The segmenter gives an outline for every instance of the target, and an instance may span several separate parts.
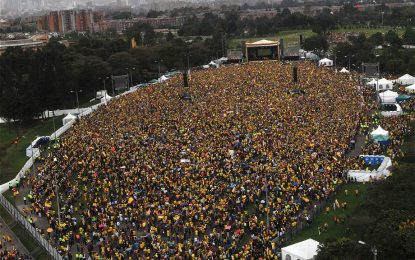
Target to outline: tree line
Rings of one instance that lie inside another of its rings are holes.
[[[139,24],[125,31],[125,36],[118,37],[114,36],[92,35],[78,36],[70,40],[75,42],[68,48],[61,44],[58,39],[52,38],[42,50],[35,51],[29,50],[23,50],[19,47],[9,48],[0,57],[0,116],[10,120],[28,121],[40,115],[44,111],[72,107],[76,106],[74,92],[82,90],[79,96],[81,103],[94,98],[96,91],[102,89],[105,81],[107,91],[111,93],[111,82],[109,78],[112,75],[122,75],[129,74],[135,83],[146,81],[158,77],[158,64],[160,63],[161,72],[174,69],[187,69],[188,63],[192,66],[208,63],[217,53],[211,40],[196,39],[188,43],[181,39],[170,34],[165,35],[156,33],[149,25]],[[130,40],[134,36],[139,47],[132,49]]]

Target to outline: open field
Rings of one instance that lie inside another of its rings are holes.
[[[293,241],[290,241],[289,244],[299,242],[309,238],[322,242],[329,238],[353,237],[352,233],[348,231],[349,221],[354,212],[364,201],[365,192],[370,184],[352,183],[348,183],[339,191],[335,197],[339,203],[347,202],[347,206],[346,209],[339,208],[333,209],[332,203],[328,204],[330,210],[328,214],[323,210],[321,214],[317,215],[313,220],[310,226],[294,237]],[[344,223],[334,224],[334,216],[344,219]],[[328,224],[328,228],[319,235],[318,227],[323,227],[326,222]],[[355,195],[356,188],[359,191],[358,196]],[[345,190],[349,191],[347,196]]]
[[[5,124],[0,125],[0,183],[4,183],[15,177],[28,158],[26,156],[26,149],[36,137],[36,136],[49,135],[53,132],[53,119],[44,120],[40,119],[32,122],[24,126],[19,126],[20,141],[16,144],[13,143],[16,137],[16,130],[13,124],[9,125]],[[60,117],[55,117],[56,129],[58,129],[62,124],[62,116]]]
[[[229,40],[229,49],[240,49],[242,41],[252,42],[257,41],[262,39],[273,40],[279,40],[283,38],[285,43],[289,45],[297,43],[299,40],[299,35],[302,34],[304,38],[308,38],[316,34],[310,30],[285,30],[281,31],[274,35],[259,37],[235,38]],[[369,35],[379,32],[386,33],[390,30],[396,30],[399,35],[402,35],[404,31],[404,28],[395,28],[386,26],[381,28],[339,28],[332,31],[337,32],[348,32],[365,33]]]

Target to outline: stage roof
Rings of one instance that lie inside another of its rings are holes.
[[[279,42],[277,41],[273,41],[262,39],[264,40],[260,40],[255,42],[250,43],[246,43],[246,47],[260,47],[275,46],[279,46]]]

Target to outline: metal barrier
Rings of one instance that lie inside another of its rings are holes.
[[[54,247],[50,245],[48,241],[34,228],[18,210],[2,195],[0,193],[0,203],[8,212],[8,213],[24,227],[28,233],[30,233],[33,237],[49,254],[53,259],[59,260],[63,260],[62,256],[59,253]]]

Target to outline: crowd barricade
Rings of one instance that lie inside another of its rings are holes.
[[[62,256],[59,253],[54,247],[50,245],[48,241],[36,230],[20,212],[1,194],[0,195],[0,203],[15,220],[26,229],[26,230],[39,244],[39,245],[43,247],[53,259],[58,260],[63,260]]]

